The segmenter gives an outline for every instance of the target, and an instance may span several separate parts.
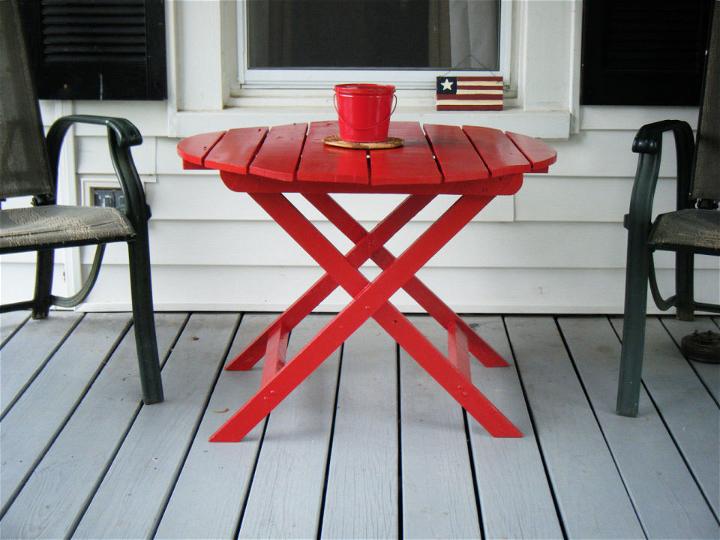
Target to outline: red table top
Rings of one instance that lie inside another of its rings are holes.
[[[338,134],[337,121],[307,123],[272,127],[242,128],[196,135],[183,139],[176,147],[186,169],[218,169],[226,185],[234,191],[251,192],[344,192],[391,193],[512,194],[520,188],[523,173],[547,172],[549,166],[556,161],[556,151],[541,141],[524,135],[484,127],[420,124],[416,122],[391,122],[389,136],[405,139],[403,147],[386,150],[354,150],[327,146],[322,141],[325,136]]]

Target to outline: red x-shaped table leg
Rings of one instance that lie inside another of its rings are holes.
[[[369,233],[336,202],[328,194],[306,194],[305,198],[310,202],[356,245],[345,257],[357,269],[371,257],[383,270],[396,259],[384,246],[389,239],[432,200],[435,196],[413,195],[408,197]],[[274,321],[243,351],[226,366],[228,370],[248,370],[264,356],[269,340],[280,332],[285,333],[293,328],[319,305],[338,285],[329,274],[325,274],[289,308]],[[448,331],[454,326],[462,331],[467,338],[469,351],[486,367],[503,367],[508,365],[503,358],[484,341],[425,285],[417,277],[413,277],[402,288]]]
[[[504,367],[508,366],[507,362],[483,340],[448,306],[441,300],[417,277],[412,277],[402,288],[442,326],[449,331],[453,325],[462,331],[467,338],[469,351],[486,367]],[[327,194],[305,194],[305,198],[310,202],[353,242],[358,243],[369,233],[346,211],[333,199]],[[381,269],[385,269],[395,261],[395,257],[383,246],[385,240],[377,243],[376,251],[370,257]]]
[[[312,372],[362,324],[370,317],[374,317],[392,337],[492,435],[500,437],[519,437],[522,433],[470,382],[468,368],[458,364],[461,353],[452,362],[439,352],[387,299],[410,280],[418,270],[478,213],[493,197],[464,195],[432,225],[401,255],[387,266],[371,284],[282,194],[250,194],[271,216],[281,226],[324,268],[332,278],[353,296],[353,300],[289,363],[273,362],[274,366],[263,374],[264,383],[258,392],[211,437],[213,442],[239,441],[263,418]],[[450,333],[455,336],[455,347],[468,341],[463,331],[454,321],[450,326]],[[284,336],[282,327],[278,327],[273,334],[272,343],[279,342]],[[377,249],[372,249],[369,258]]]

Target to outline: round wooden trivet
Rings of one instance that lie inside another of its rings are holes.
[[[324,144],[343,148],[354,149],[374,150],[377,149],[387,149],[396,148],[402,146],[404,143],[403,139],[394,137],[389,137],[387,140],[378,142],[351,142],[340,139],[339,135],[330,135],[323,139]]]

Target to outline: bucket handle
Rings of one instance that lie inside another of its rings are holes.
[[[386,121],[390,119],[396,108],[397,104],[397,95],[393,93],[393,105],[391,111],[388,116],[379,122],[371,126],[362,128],[352,128],[355,129],[359,129],[368,130],[373,129]],[[352,127],[351,123],[347,122],[343,116],[340,113],[337,106],[337,94],[334,94],[333,98],[333,102],[334,108],[341,120],[346,124]]]

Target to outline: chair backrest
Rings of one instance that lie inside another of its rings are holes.
[[[16,0],[0,0],[0,198],[27,195],[39,195],[52,193],[53,189],[39,109],[29,68]]]
[[[695,169],[692,194],[692,199],[703,199],[720,200],[720,10],[716,2],[713,11],[711,31],[705,74],[704,89],[698,128]]]

